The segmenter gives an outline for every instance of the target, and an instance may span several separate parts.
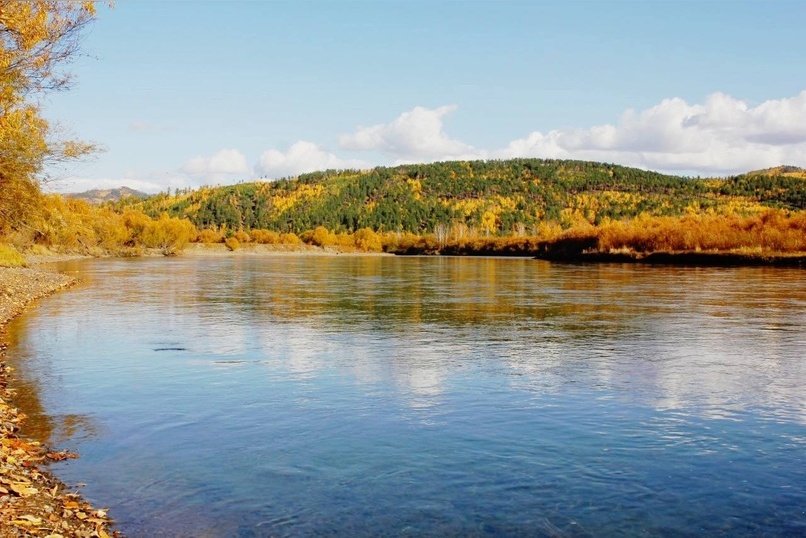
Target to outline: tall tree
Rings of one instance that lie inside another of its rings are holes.
[[[42,116],[39,101],[46,92],[64,90],[70,86],[70,75],[64,68],[76,55],[79,49],[81,30],[95,18],[96,10],[93,2],[79,2],[67,0],[0,0],[0,232],[23,226],[36,209],[42,171],[47,164],[78,158],[93,150],[92,145],[74,140],[60,138],[52,125]]]

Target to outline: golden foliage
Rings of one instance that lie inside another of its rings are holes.
[[[250,234],[242,230],[240,230],[234,233],[233,237],[240,243],[247,243],[251,242],[251,239]]]
[[[199,231],[196,238],[196,242],[200,243],[209,244],[219,243],[223,242],[225,238],[223,234],[217,231],[210,229],[204,229]]]
[[[355,247],[361,251],[370,252],[381,252],[383,248],[381,237],[372,230],[368,228],[364,228],[355,232],[352,237]]]
[[[317,246],[325,247],[334,245],[337,241],[336,235],[323,226],[319,226],[309,233],[307,232],[300,237],[303,241],[312,243]]]
[[[806,252],[806,213],[802,212],[790,214],[780,210],[767,210],[762,213],[748,216],[711,214],[693,214],[680,217],[660,217],[643,214],[631,221],[606,221],[597,227],[580,227],[569,229],[557,238],[584,237],[596,238],[597,248],[600,252],[620,251],[648,252],[659,251],[730,251],[759,250],[763,252]]]
[[[24,227],[36,212],[39,200],[38,177],[47,163],[76,159],[94,149],[92,145],[76,141],[58,139],[50,125],[40,114],[37,96],[42,92],[67,88],[70,77],[59,69],[77,52],[80,41],[80,31],[96,15],[93,2],[74,2],[55,0],[0,0],[0,233]]]
[[[173,255],[180,251],[189,243],[191,239],[197,236],[197,231],[191,222],[185,219],[180,219],[176,217],[168,217],[165,213],[156,221],[152,221],[144,232],[142,238],[143,244],[147,247],[160,249],[166,255]]]
[[[256,229],[251,231],[250,235],[253,242],[260,244],[280,244],[280,236],[277,232],[266,230],[260,229]]]
[[[299,203],[315,198],[322,194],[323,188],[322,184],[314,185],[303,184],[296,190],[285,196],[279,195],[275,196],[272,200],[272,210],[276,215],[293,207]]]
[[[226,238],[225,245],[229,251],[234,251],[240,248],[241,244],[241,242],[234,236],[227,239]]]
[[[291,245],[298,245],[303,244],[301,240],[296,234],[292,233],[283,233],[279,235],[280,244]]]
[[[20,252],[13,247],[9,245],[0,244],[0,267],[23,267],[27,266],[27,262]]]

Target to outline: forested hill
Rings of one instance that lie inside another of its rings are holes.
[[[587,221],[595,224],[607,219],[631,218],[643,213],[657,216],[707,212],[748,213],[765,206],[796,210],[806,208],[806,181],[802,170],[785,167],[720,179],[684,178],[610,164],[562,160],[517,159],[502,161],[465,161],[380,167],[369,170],[326,171],[302,175],[297,178],[203,189],[171,195],[161,194],[142,201],[126,200],[118,203],[139,208],[154,217],[163,213],[188,218],[200,229],[214,227],[300,232],[322,226],[334,231],[352,232],[365,227],[376,231],[431,232],[440,226],[463,226],[490,234],[508,234],[514,230],[531,231],[541,222],[554,222],[566,227]]]

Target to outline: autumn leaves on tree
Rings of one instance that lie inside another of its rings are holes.
[[[0,233],[26,225],[37,208],[40,194],[39,186],[46,165],[74,159],[91,152],[94,146],[79,141],[61,138],[52,124],[42,117],[39,101],[45,93],[69,88],[70,77],[64,68],[77,54],[81,31],[95,16],[94,2],[72,2],[56,0],[0,0]]]

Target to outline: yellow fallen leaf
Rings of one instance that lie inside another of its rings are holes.
[[[38,525],[42,522],[41,518],[31,515],[22,515],[17,519],[29,521],[30,523]]]
[[[36,488],[30,487],[24,484],[10,484],[10,489],[19,495],[19,496],[23,497],[27,497],[34,494],[38,493],[38,490]]]
[[[24,515],[13,521],[12,522],[13,525],[18,526],[31,527],[40,525],[42,521],[41,519],[33,516],[28,515]]]

